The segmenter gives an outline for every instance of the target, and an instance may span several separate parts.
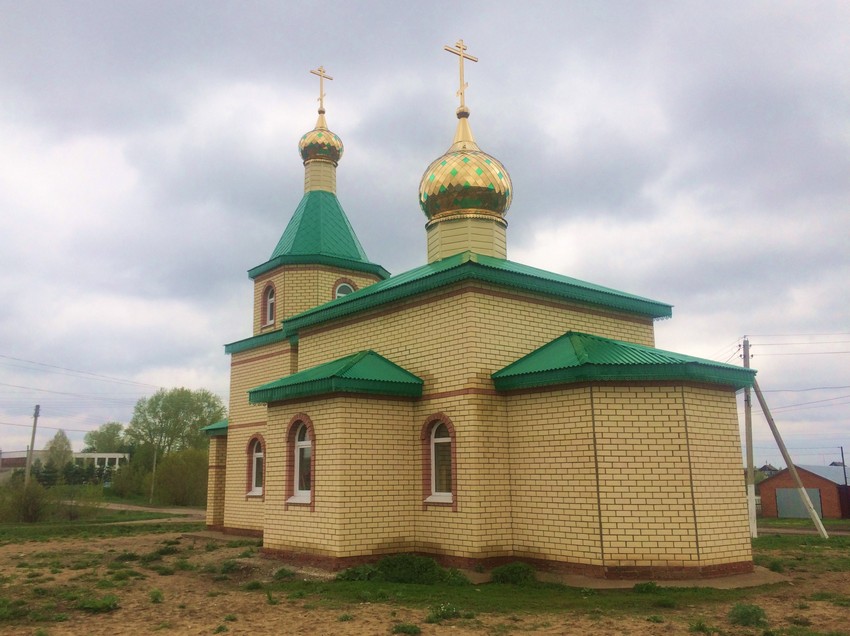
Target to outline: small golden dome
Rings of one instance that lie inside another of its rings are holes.
[[[468,121],[469,111],[464,106],[456,112],[459,120],[454,142],[447,152],[429,165],[422,177],[419,192],[420,207],[429,219],[467,213],[504,216],[510,206],[512,198],[512,186],[509,174],[498,160],[481,150],[474,140]]]
[[[328,129],[324,114],[324,109],[320,109],[316,127],[302,137],[299,143],[299,151],[304,162],[312,160],[321,160],[331,162],[336,166],[344,152],[343,143],[339,137]]]

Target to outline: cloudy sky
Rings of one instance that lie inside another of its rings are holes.
[[[457,59],[442,49],[462,37],[480,62],[466,66],[472,128],[481,148],[501,159],[512,175],[515,197],[508,218],[509,259],[674,304],[674,319],[657,323],[657,346],[738,365],[741,338],[749,334],[757,376],[798,463],[828,463],[850,448],[850,73],[850,4],[841,1],[759,2],[417,2],[33,1],[1,0],[0,5],[0,423],[0,449],[26,449],[34,404],[41,404],[37,449],[63,427],[79,450],[84,433],[109,420],[128,422],[136,400],[162,387],[207,388],[228,399],[228,360],[221,345],[250,335],[252,286],[245,270],[266,261],[304,191],[296,141],[315,124],[318,81],[308,71],[322,64],[335,79],[326,85],[328,122],[347,148],[338,171],[338,194],[371,260],[398,274],[425,261],[424,218],[416,203],[423,169],[451,143],[456,119]],[[756,462],[782,463],[763,417],[755,415]]]

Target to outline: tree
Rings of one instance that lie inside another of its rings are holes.
[[[194,391],[184,388],[176,388],[168,390],[161,389],[149,398],[142,398],[136,403],[131,421],[126,430],[126,438],[132,443],[142,446],[149,445],[161,456],[187,448],[203,448],[206,439],[200,428],[225,418],[226,410],[220,398],[204,389]]]
[[[160,502],[171,505],[190,506],[201,506],[206,504],[208,472],[208,451],[199,449],[186,449],[172,454],[163,460],[157,474],[158,493],[157,498]]]
[[[44,446],[47,453],[47,460],[45,463],[52,461],[57,470],[60,470],[65,464],[74,460],[73,451],[70,441],[64,431],[60,429],[56,433],[54,437]]]
[[[127,446],[124,436],[124,426],[119,422],[108,422],[101,425],[97,430],[86,433],[84,437],[85,446],[82,452],[116,453],[127,452]]]

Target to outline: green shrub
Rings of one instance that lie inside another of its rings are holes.
[[[274,572],[273,576],[273,580],[278,581],[289,579],[295,576],[295,572],[285,567],[281,567]]]
[[[737,625],[751,627],[762,627],[768,624],[767,618],[764,610],[759,605],[745,604],[738,603],[732,607],[728,615],[728,619],[732,624]]]
[[[149,596],[151,603],[158,604],[163,602],[164,596],[162,591],[156,588],[149,591]]]
[[[336,580],[341,581],[364,581],[377,579],[381,576],[378,568],[371,564],[362,564],[364,565],[355,566],[342,571],[337,574]]]
[[[120,607],[116,596],[110,594],[99,598],[85,597],[77,601],[75,607],[80,610],[92,613],[102,613],[114,611]]]
[[[11,482],[4,487],[0,496],[0,522],[14,522],[34,523],[45,520],[48,515],[51,504],[51,498],[46,488],[33,478],[27,486],[16,480]]]
[[[440,582],[443,577],[443,572],[434,559],[412,554],[398,554],[385,557],[378,562],[377,567],[381,575],[381,579],[388,582],[400,583],[433,584]]]
[[[647,582],[638,583],[633,586],[633,591],[637,593],[641,593],[645,594],[649,593],[652,594],[659,593],[662,588],[652,581]]]
[[[162,503],[170,505],[193,506],[202,506],[206,504],[208,472],[208,450],[192,449],[185,449],[166,456],[157,468],[156,479],[156,499]]]
[[[446,602],[436,606],[432,607],[430,612],[424,622],[431,623],[438,623],[444,620],[460,617],[461,614],[459,609],[451,603]]]
[[[690,623],[689,628],[690,633],[700,633],[711,634],[717,632],[714,628],[710,626],[702,619],[698,619]]]
[[[391,631],[392,634],[404,634],[416,636],[421,634],[421,628],[414,624],[408,623],[399,623],[394,625]]]
[[[516,585],[528,585],[536,582],[536,577],[534,569],[528,563],[518,562],[514,562],[497,567],[492,570],[491,579],[493,583],[498,583]]]

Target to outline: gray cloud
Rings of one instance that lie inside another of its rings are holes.
[[[425,262],[424,218],[417,206],[417,189],[424,167],[450,145],[456,121],[456,61],[440,50],[462,36],[481,61],[468,67],[471,124],[481,147],[506,163],[516,195],[508,217],[510,258],[675,304],[675,318],[658,324],[659,346],[734,362],[738,337],[752,332],[756,352],[807,352],[807,346],[782,347],[770,334],[845,333],[850,320],[846,297],[850,148],[846,33],[850,10],[840,1],[798,6],[647,2],[591,4],[480,2],[434,4],[428,11],[387,2],[282,5],[275,2],[230,3],[108,2],[92,0],[73,4],[4,2],[0,8],[0,208],[0,354],[152,384],[204,386],[227,396],[227,362],[220,345],[250,334],[251,286],[245,271],[267,259],[301,196],[304,172],[296,150],[298,138],[315,123],[317,86],[307,71],[323,63],[335,79],[326,87],[329,124],[347,146],[338,173],[339,197],[371,259],[397,273]],[[95,381],[0,357],[0,423],[27,423],[36,399],[44,402],[47,424],[88,430],[109,419],[127,420],[133,402],[151,387]],[[764,389],[850,385],[845,355],[810,353],[766,356],[754,358]],[[800,441],[807,431],[819,445],[845,443],[846,403],[782,412],[790,437]],[[26,428],[4,426],[3,447],[25,447]],[[803,403],[805,394],[772,394],[780,404]],[[64,397],[7,384],[72,393]],[[90,395],[110,392],[122,400],[108,402]]]

